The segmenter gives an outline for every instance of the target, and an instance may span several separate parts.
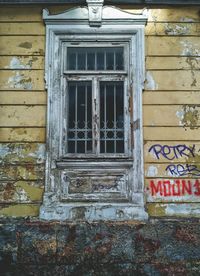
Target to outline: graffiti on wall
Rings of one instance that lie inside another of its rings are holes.
[[[158,181],[151,180],[150,183],[149,187],[151,195],[154,196],[158,195],[159,196],[169,197],[170,196],[189,196],[193,195],[196,196],[200,196],[200,182],[197,178],[197,180],[178,179],[176,180],[156,180]]]
[[[176,164],[168,164],[165,169],[171,176],[176,178],[181,177],[195,176],[196,177],[200,176],[200,169],[197,165],[188,163],[181,164],[179,161],[180,158],[186,158],[195,157],[196,148],[194,144],[190,147],[184,144],[172,145],[167,145],[153,144],[149,149],[149,153],[153,153],[157,160],[164,159],[164,160],[176,162]],[[148,189],[152,197],[153,196],[169,197],[196,196],[200,196],[200,179],[170,179],[172,180],[166,179],[162,180],[158,179],[159,180],[150,180]]]
[[[173,160],[178,159],[181,157],[191,157],[189,156],[195,157],[195,146],[194,144],[191,148],[184,144],[181,144],[173,146],[165,145],[155,144],[150,147],[149,152],[151,152],[155,155],[158,160],[162,157],[163,157],[168,160]]]

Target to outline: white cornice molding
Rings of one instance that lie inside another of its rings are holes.
[[[120,4],[127,5],[133,5],[137,4],[142,5],[158,5],[165,6],[163,5],[178,6],[196,6],[200,5],[200,0],[105,0],[105,4],[109,4],[116,5]],[[7,4],[16,5],[30,5],[45,4],[43,5],[53,4],[57,5],[64,4],[73,4],[80,5],[85,3],[85,1],[83,0],[0,0],[0,5],[9,5]]]
[[[63,12],[62,13],[50,15],[48,10],[46,9],[43,10],[43,18],[46,24],[55,25],[74,23],[83,24],[88,24],[92,27],[99,27],[104,24],[106,25],[111,24],[117,24],[146,25],[148,17],[148,13],[145,8],[141,14],[135,14],[127,12],[115,7],[111,6],[103,6],[103,0],[96,1],[92,0],[88,0],[88,6],[82,7],[76,7]]]

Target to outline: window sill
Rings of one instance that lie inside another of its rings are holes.
[[[40,210],[40,219],[49,220],[56,220],[63,221],[68,220],[73,222],[78,220],[90,222],[90,221],[109,220],[119,221],[134,220],[148,220],[148,215],[142,207],[137,205],[124,203],[113,204],[97,203],[91,204],[81,202],[80,204],[76,202],[76,206],[72,203],[65,204],[59,203],[58,205],[54,204],[54,206],[42,206]]]

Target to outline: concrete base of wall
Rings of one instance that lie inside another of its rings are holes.
[[[181,220],[151,220],[145,223],[139,222],[106,222],[88,223],[44,222],[36,220],[24,219],[0,219],[0,275],[4,275],[8,276],[13,275],[55,275],[82,275],[86,276],[101,275],[110,275],[114,276],[123,275],[200,275],[200,225],[199,220],[195,219]]]

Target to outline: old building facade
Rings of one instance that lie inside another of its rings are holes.
[[[200,215],[200,141],[199,136],[200,62],[200,1],[105,1],[39,1],[0,1],[0,174],[1,256],[0,267],[1,275],[187,275],[199,275],[200,241],[199,219]],[[70,119],[74,124],[72,128]]]

